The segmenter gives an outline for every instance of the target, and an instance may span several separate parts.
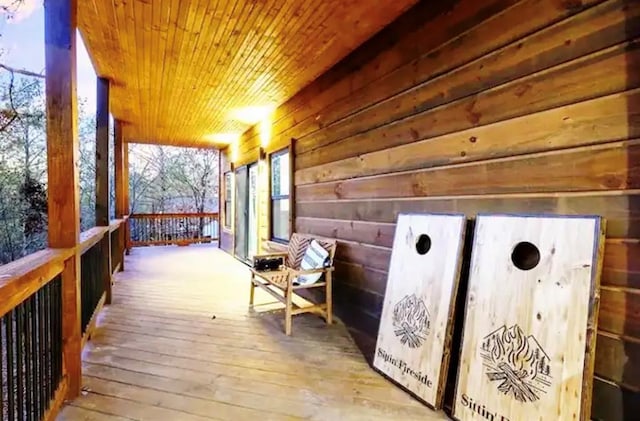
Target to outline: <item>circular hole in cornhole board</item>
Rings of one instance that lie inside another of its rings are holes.
[[[424,255],[429,252],[430,249],[432,244],[431,239],[428,235],[424,234],[421,234],[418,238],[416,242],[416,250],[418,254],[423,255]]]
[[[540,260],[540,252],[538,248],[533,244],[529,242],[520,242],[515,246],[511,255],[511,259],[514,265],[519,269],[525,271],[531,270],[537,266]]]

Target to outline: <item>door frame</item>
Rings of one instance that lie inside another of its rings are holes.
[[[233,169],[235,186],[233,193],[235,197],[234,204],[235,205],[233,222],[235,226],[234,233],[234,239],[233,256],[238,260],[246,264],[250,263],[249,256],[250,249],[249,238],[249,221],[250,215],[249,208],[251,188],[250,187],[250,171],[253,166],[259,171],[259,161],[254,161]],[[237,211],[243,211],[244,233],[244,258],[238,254],[236,246],[239,242],[238,216]],[[238,197],[238,187],[240,184],[240,178],[237,171],[246,170],[246,187],[244,195],[245,205],[245,209],[240,209]],[[255,191],[256,199],[256,233],[255,233],[258,243],[258,250],[259,248],[259,172]]]

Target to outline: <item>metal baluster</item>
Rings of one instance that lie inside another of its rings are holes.
[[[43,287],[37,292],[38,302],[38,319],[37,317],[38,325],[38,356],[39,402],[39,418],[41,419],[44,415],[46,409],[45,388],[45,326],[44,319],[45,315],[44,300],[45,293]]]
[[[54,350],[55,370],[54,375],[56,390],[59,385],[61,379],[62,363],[62,343],[61,334],[62,312],[61,287],[61,280],[59,278],[53,281],[54,293],[54,302],[55,322],[53,331],[54,335],[53,341],[54,345]]]
[[[51,385],[52,387],[52,352],[51,329],[52,324],[51,311],[51,284],[49,283],[44,287],[45,291],[45,318],[46,316],[45,325],[45,386],[46,408],[48,409],[52,394]]]
[[[24,304],[22,303],[16,307],[16,336],[17,376],[17,404],[18,420],[24,420],[24,385],[25,387],[24,378],[24,366],[25,362],[24,347],[24,327],[23,322]]]
[[[34,421],[34,398],[33,400],[35,386],[34,382],[33,363],[33,359],[34,355],[32,347],[32,341],[33,331],[31,322],[33,318],[33,306],[32,304],[34,297],[33,295],[27,299],[25,311],[25,337],[26,341],[25,344],[26,366],[26,403],[27,419],[30,421]]]
[[[14,333],[14,310],[11,310],[6,318],[7,338],[7,379],[8,401],[8,420],[11,421],[15,420],[15,393],[14,360],[14,344],[15,340]]]

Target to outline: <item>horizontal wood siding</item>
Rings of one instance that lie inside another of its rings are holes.
[[[385,288],[396,218],[402,212],[463,212],[472,218],[479,212],[511,212],[602,215],[608,222],[596,364],[597,382],[595,402],[603,402],[602,393],[624,396],[624,408],[607,409],[611,414],[638,407],[640,386],[640,82],[640,2],[624,0],[490,0],[486,1],[460,0],[443,5],[420,21],[401,18],[275,111],[267,153],[295,141],[295,231],[337,238],[335,296],[340,317],[370,346],[375,341]],[[256,126],[245,133],[239,145],[240,159],[257,153],[262,142]]]

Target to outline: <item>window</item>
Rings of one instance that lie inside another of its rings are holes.
[[[290,196],[290,158],[288,148],[271,155],[271,217],[272,239],[278,241],[289,241]]]
[[[231,224],[232,218],[232,209],[231,205],[232,197],[232,173],[228,171],[225,175],[224,184],[225,182],[224,211],[224,227],[231,230],[232,222]]]

